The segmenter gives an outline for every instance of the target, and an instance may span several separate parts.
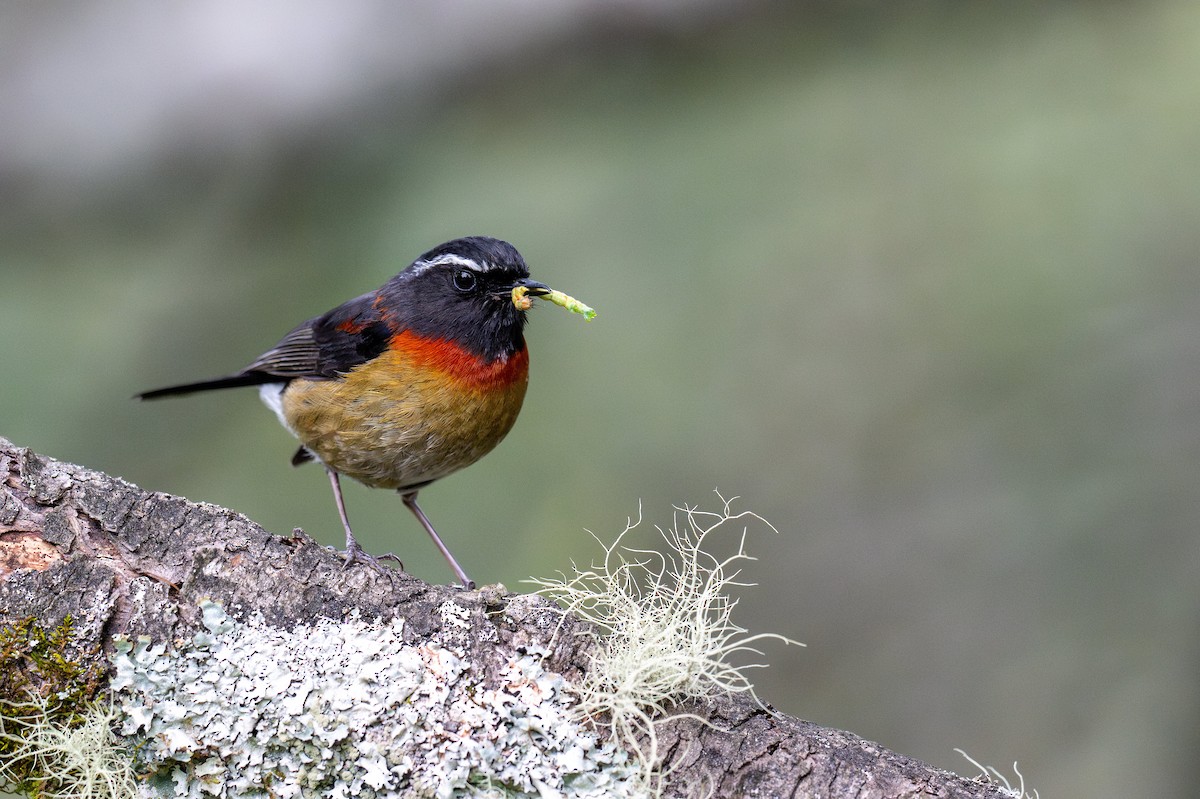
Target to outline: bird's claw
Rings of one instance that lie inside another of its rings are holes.
[[[356,562],[381,570],[385,570],[382,560],[390,560],[397,564],[400,570],[404,568],[401,559],[392,553],[387,553],[380,556],[371,555],[355,542],[347,546],[342,569],[348,568]]]

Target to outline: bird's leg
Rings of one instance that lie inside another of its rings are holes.
[[[464,587],[471,589],[475,589],[475,584],[466,574],[437,534],[429,520],[416,502],[417,490],[400,494],[403,502],[414,514],[430,536],[438,549],[443,555]]]
[[[354,537],[349,522],[340,485],[339,472],[327,467],[326,470],[331,483],[339,516],[343,525],[346,537],[346,554],[344,566],[348,566],[355,561],[369,563],[381,568],[380,559],[393,559],[403,570],[403,565],[399,558],[393,554],[389,553],[378,559],[363,550]]]
[[[347,552],[362,551],[353,534],[348,518],[340,485],[339,473],[328,467],[326,470],[330,480],[338,513],[344,528],[346,539],[346,548]]]

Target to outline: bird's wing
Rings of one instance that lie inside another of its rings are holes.
[[[374,306],[377,292],[371,292],[349,301],[319,317],[305,322],[293,329],[277,344],[245,368],[241,374],[263,374],[286,379],[301,377],[332,379],[379,355],[387,348],[391,330]]]

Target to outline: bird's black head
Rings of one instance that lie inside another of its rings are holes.
[[[468,237],[447,242],[425,253],[380,289],[379,308],[395,330],[407,329],[421,336],[451,341],[488,360],[512,354],[524,348],[523,329],[527,315],[513,302],[512,291],[515,286],[525,285],[536,291],[547,287],[530,279],[528,267],[519,252],[510,243],[489,237]]]

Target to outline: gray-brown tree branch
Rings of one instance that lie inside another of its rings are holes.
[[[474,663],[485,672],[501,669],[517,647],[534,643],[551,650],[546,666],[573,680],[588,668],[589,635],[540,596],[509,594],[498,586],[472,591],[427,584],[400,571],[344,566],[341,555],[301,534],[277,537],[235,511],[140,489],[120,479],[38,455],[0,438],[0,628],[32,616],[49,628],[72,616],[78,657],[105,658],[116,633],[167,643],[186,639],[199,625],[198,603],[205,598],[218,600],[235,615],[258,610],[269,624],[287,629],[320,617],[342,619],[353,608],[365,618],[405,618],[404,633],[414,642],[436,633],[444,621],[437,609],[449,598],[470,612],[469,650]],[[1010,796],[996,786],[959,777],[847,733],[764,710],[747,695],[718,696],[677,708],[690,715],[661,727],[659,750],[674,767],[667,782],[667,796],[688,796],[688,786],[715,785],[715,796],[850,798],[953,797],[957,799]]]

